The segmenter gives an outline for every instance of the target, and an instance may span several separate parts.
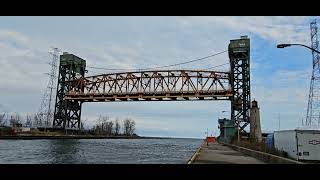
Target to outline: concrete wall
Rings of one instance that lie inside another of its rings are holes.
[[[296,161],[278,156],[262,152],[253,150],[247,148],[241,147],[234,145],[223,143],[221,143],[228,146],[233,149],[238,151],[249,156],[254,157],[260,160],[270,164],[304,164],[304,163],[297,161]]]

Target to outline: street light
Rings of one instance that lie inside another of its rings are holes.
[[[279,44],[278,43],[277,48],[283,48],[296,45],[297,46],[302,46],[307,48],[313,51],[318,53],[319,55],[320,53],[320,51],[317,50],[305,45],[301,44]]]

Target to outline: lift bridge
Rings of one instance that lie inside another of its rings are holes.
[[[141,101],[190,101],[213,100],[226,100],[231,101],[231,120],[234,120],[235,124],[241,132],[246,133],[244,129],[249,123],[250,97],[250,39],[245,36],[241,36],[241,38],[230,41],[228,49],[230,64],[230,72],[223,72],[204,70],[159,70],[145,71],[127,72],[104,74],[85,77],[86,67],[86,61],[72,54],[65,53],[60,56],[59,74],[58,81],[54,117],[53,128],[63,130],[80,130],[82,102],[117,102],[130,101],[134,102]]]

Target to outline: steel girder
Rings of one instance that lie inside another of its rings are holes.
[[[232,96],[232,91],[229,82],[230,75],[228,72],[224,72],[188,70],[160,70],[158,71],[126,72],[120,73],[106,74],[95,76],[87,77],[75,80],[69,81],[71,87],[73,87],[66,95],[65,99],[70,100],[76,100],[84,102],[107,101],[158,101],[189,100],[229,100],[229,97]]]

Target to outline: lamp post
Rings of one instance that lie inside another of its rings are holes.
[[[284,48],[292,46],[302,46],[307,48],[313,51],[318,53],[319,55],[320,53],[320,51],[317,50],[305,45],[301,44],[279,44],[278,43],[277,48]]]
[[[207,127],[206,136],[206,143],[208,147],[208,129]]]

